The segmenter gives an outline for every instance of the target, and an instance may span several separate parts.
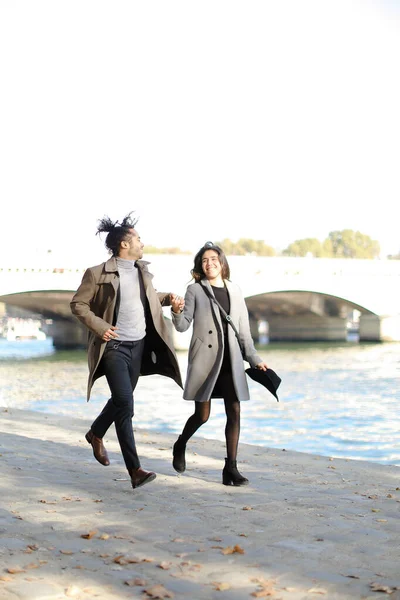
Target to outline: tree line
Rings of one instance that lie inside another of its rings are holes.
[[[246,238],[242,238],[235,242],[227,238],[215,243],[224,249],[225,255],[244,255],[267,256],[272,257],[277,256],[300,257],[331,258],[370,259],[380,258],[380,243],[369,236],[358,231],[345,229],[343,230],[330,232],[325,240],[321,241],[316,238],[306,238],[296,240],[288,245],[284,250],[278,251],[264,241]],[[192,254],[177,248],[157,248],[153,246],[145,246],[146,253],[185,254]],[[390,255],[386,258],[400,260],[400,252],[395,255]]]

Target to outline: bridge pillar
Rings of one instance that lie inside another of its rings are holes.
[[[49,327],[49,334],[53,340],[53,346],[58,350],[62,350],[82,348],[87,348],[87,339],[88,331],[81,323],[67,320],[54,320],[53,322]]]
[[[347,341],[347,334],[346,319],[339,317],[329,317],[314,315],[300,315],[296,316],[277,316],[268,318],[269,330],[269,341]]]
[[[256,318],[249,315],[249,319],[251,335],[255,344],[259,344],[259,320]]]
[[[361,314],[359,322],[359,341],[366,341],[379,342],[390,341],[400,341],[400,315],[388,316],[367,315]]]

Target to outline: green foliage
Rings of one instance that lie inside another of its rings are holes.
[[[305,239],[297,240],[289,245],[282,253],[284,256],[301,257],[309,256],[318,257],[323,257],[327,255],[324,252],[324,247],[318,239],[314,238],[307,238]]]
[[[380,247],[379,243],[361,232],[346,229],[341,231],[334,231],[329,233],[328,239],[330,240],[331,244],[332,253],[335,258],[356,258],[369,259],[378,258],[380,253]]]
[[[334,231],[330,232],[328,237],[322,243],[318,240],[314,238],[308,238],[296,241],[291,244],[283,251],[283,255],[303,257],[306,256],[336,258],[347,258],[370,259],[378,258],[380,253],[380,247],[379,243],[368,236],[357,231],[347,229],[340,231]]]
[[[269,256],[275,256],[276,254],[274,249],[261,240],[254,240],[246,238],[240,238],[237,242],[233,242],[229,239],[225,239],[220,242],[218,241],[214,243],[221,247],[226,255],[246,255]]]
[[[323,242],[315,238],[307,238],[294,241],[282,252],[282,256],[299,257],[311,256],[318,258],[340,258],[371,259],[378,258],[380,254],[380,244],[361,232],[348,229],[340,231],[332,231]],[[276,256],[277,252],[263,241],[246,238],[242,238],[235,242],[226,238],[215,243],[222,248],[227,256],[237,255]],[[175,247],[169,248],[158,248],[154,246],[145,246],[145,254],[193,254]],[[392,259],[400,259],[400,254],[390,257]]]

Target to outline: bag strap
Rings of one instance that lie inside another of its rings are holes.
[[[231,326],[235,333],[242,355],[244,356],[245,354],[241,341],[239,337],[239,334],[231,318],[224,309],[218,301],[210,292],[207,287],[203,286],[200,282],[199,284],[202,288],[211,301],[213,301],[218,306],[221,313],[224,318]]]

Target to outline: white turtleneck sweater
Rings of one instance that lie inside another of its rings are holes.
[[[146,332],[146,328],[144,308],[141,300],[140,293],[139,273],[134,261],[124,259],[117,257],[116,261],[120,278],[120,303],[116,325],[118,337],[117,341],[136,341],[145,337]]]

